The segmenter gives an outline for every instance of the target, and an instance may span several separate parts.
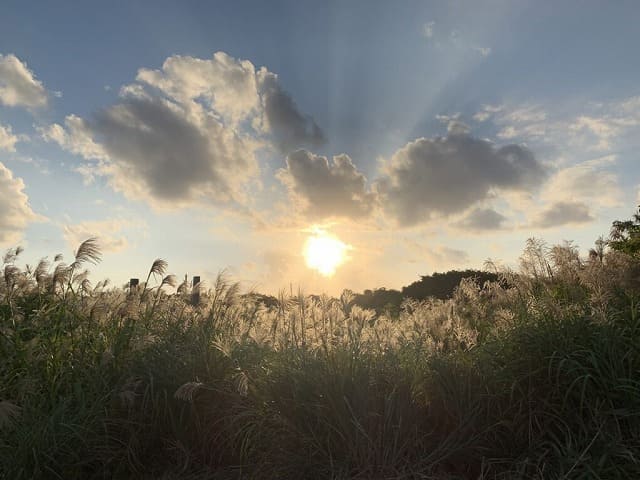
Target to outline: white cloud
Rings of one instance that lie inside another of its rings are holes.
[[[435,24],[434,20],[429,22],[425,23],[422,28],[422,36],[426,38],[432,38],[434,34],[434,28]]]
[[[612,149],[612,141],[621,135],[627,128],[636,126],[640,124],[640,118],[634,118],[633,116],[623,117],[612,117],[608,115],[599,117],[584,115],[576,118],[569,126],[569,130],[574,136],[578,138],[582,137],[587,142],[591,137],[595,143],[589,148],[596,151],[606,151]]]
[[[123,250],[127,248],[129,243],[126,237],[122,232],[124,228],[129,226],[131,222],[121,219],[106,219],[108,220],[83,222],[76,224],[66,224],[62,226],[64,239],[73,251],[84,241],[92,237],[97,237],[101,251],[105,253],[115,253]]]
[[[24,191],[25,185],[21,178],[15,178],[10,170],[0,162],[0,198],[2,198],[2,202],[0,202],[0,244],[6,245],[10,245],[19,241],[25,228],[30,223],[39,219],[39,216],[34,213],[30,207],[28,197]]]
[[[472,50],[476,51],[483,57],[487,57],[491,54],[492,50],[490,47],[471,46]]]
[[[584,152],[611,152],[627,136],[637,135],[640,125],[640,97],[631,97],[626,99],[604,103],[589,103],[584,105],[579,112],[567,115],[566,108],[546,108],[535,104],[484,106],[473,116],[474,120],[481,122],[491,119],[499,129],[496,137],[504,139],[517,139],[521,141],[534,142],[562,149],[582,150]]]
[[[0,125],[0,150],[5,150],[11,152],[15,152],[15,145],[19,140],[18,136],[13,135],[11,126],[6,126]]]
[[[496,113],[501,111],[503,107],[499,105],[483,105],[480,111],[474,114],[472,118],[479,122],[483,122],[487,120],[492,117]]]
[[[615,166],[616,157],[611,155],[600,158],[583,162],[561,169],[554,173],[544,187],[540,197],[547,201],[578,201],[603,207],[616,207],[621,205],[620,188],[617,175],[610,169]]]
[[[10,106],[20,106],[33,108],[46,106],[48,100],[46,92],[42,83],[36,79],[33,73],[22,61],[12,54],[4,55],[0,54],[0,103]]]
[[[300,113],[292,99],[280,86],[276,75],[263,68],[256,70],[250,61],[234,59],[221,51],[208,60],[179,56],[168,57],[160,70],[141,69],[136,76],[136,82],[122,87],[117,104],[98,112],[90,119],[68,116],[63,126],[56,124],[40,130],[43,138],[57,143],[65,149],[94,162],[77,169],[89,180],[97,176],[105,176],[113,188],[130,198],[143,200],[158,208],[175,208],[202,202],[212,202],[245,211],[249,202],[248,187],[257,177],[259,170],[255,153],[257,149],[271,144],[283,151],[305,144],[317,145],[325,139],[322,132],[311,118]]]
[[[286,161],[287,167],[278,171],[277,176],[287,187],[293,203],[310,219],[322,219],[330,217],[357,218],[367,217],[372,213],[376,200],[376,195],[368,190],[366,178],[356,167],[346,154],[334,156],[331,163],[326,157],[316,155],[304,150],[300,150],[289,155]]]

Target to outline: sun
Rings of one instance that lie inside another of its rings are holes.
[[[336,270],[347,258],[347,253],[349,246],[337,238],[319,229],[315,229],[312,234],[306,241],[304,249],[304,256],[308,267],[317,271],[322,275],[326,277],[332,276]]]

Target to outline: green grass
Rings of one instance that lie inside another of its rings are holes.
[[[174,279],[165,276],[166,263],[155,262],[146,285],[131,293],[101,285],[93,289],[80,271],[85,263],[99,259],[97,250],[85,249],[68,267],[60,263],[37,273],[9,267],[0,286],[0,477],[10,479],[54,478],[317,479],[640,479],[640,291],[637,260],[618,252],[608,252],[603,259],[579,260],[567,246],[542,254],[528,249],[521,273],[502,272],[509,282],[479,285],[465,279],[451,300],[405,301],[398,317],[390,318],[354,306],[348,292],[339,299],[280,294],[278,304],[267,309],[222,277],[202,297],[202,305],[192,306],[184,285],[175,295],[164,292]],[[7,256],[5,266],[15,267],[17,254]],[[546,262],[547,269],[530,270],[534,262]]]

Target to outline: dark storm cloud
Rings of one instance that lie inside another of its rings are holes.
[[[533,222],[533,227],[548,228],[570,224],[576,224],[587,223],[595,220],[590,213],[588,206],[583,202],[561,201],[553,204],[541,212]]]
[[[383,168],[383,175],[375,185],[387,214],[403,226],[412,226],[439,216],[446,216],[461,212],[478,202],[487,198],[496,190],[516,190],[525,191],[537,188],[546,176],[546,170],[535,158],[532,152],[523,146],[513,144],[497,147],[489,141],[473,137],[463,132],[457,132],[433,139],[421,138],[409,143],[395,153]]]
[[[302,211],[310,218],[344,217],[349,218],[360,218],[368,216],[373,210],[375,203],[375,194],[367,190],[365,176],[359,171],[347,155],[334,156],[331,163],[326,157],[315,155],[305,150],[299,150],[289,155],[286,160],[287,167],[278,172],[278,177],[286,185],[293,200],[303,206]]]

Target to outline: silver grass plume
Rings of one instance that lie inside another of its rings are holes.
[[[163,276],[165,273],[168,266],[168,262],[163,259],[159,258],[153,261],[148,278],[152,275]]]
[[[161,287],[167,285],[174,287],[177,285],[177,280],[175,276],[176,275],[171,274],[166,276],[162,280],[160,288]]]
[[[46,258],[42,258],[38,263],[33,272],[33,277],[40,288],[46,279],[48,273],[49,267],[49,263]]]
[[[99,263],[101,260],[101,252],[99,247],[98,240],[95,236],[84,241],[78,248],[75,254],[75,261],[71,264],[71,268],[74,270],[82,264],[87,262],[95,264]]]
[[[3,263],[5,264],[14,263],[17,258],[24,250],[23,247],[19,246],[18,247],[11,249],[8,250],[5,254],[3,258]]]

